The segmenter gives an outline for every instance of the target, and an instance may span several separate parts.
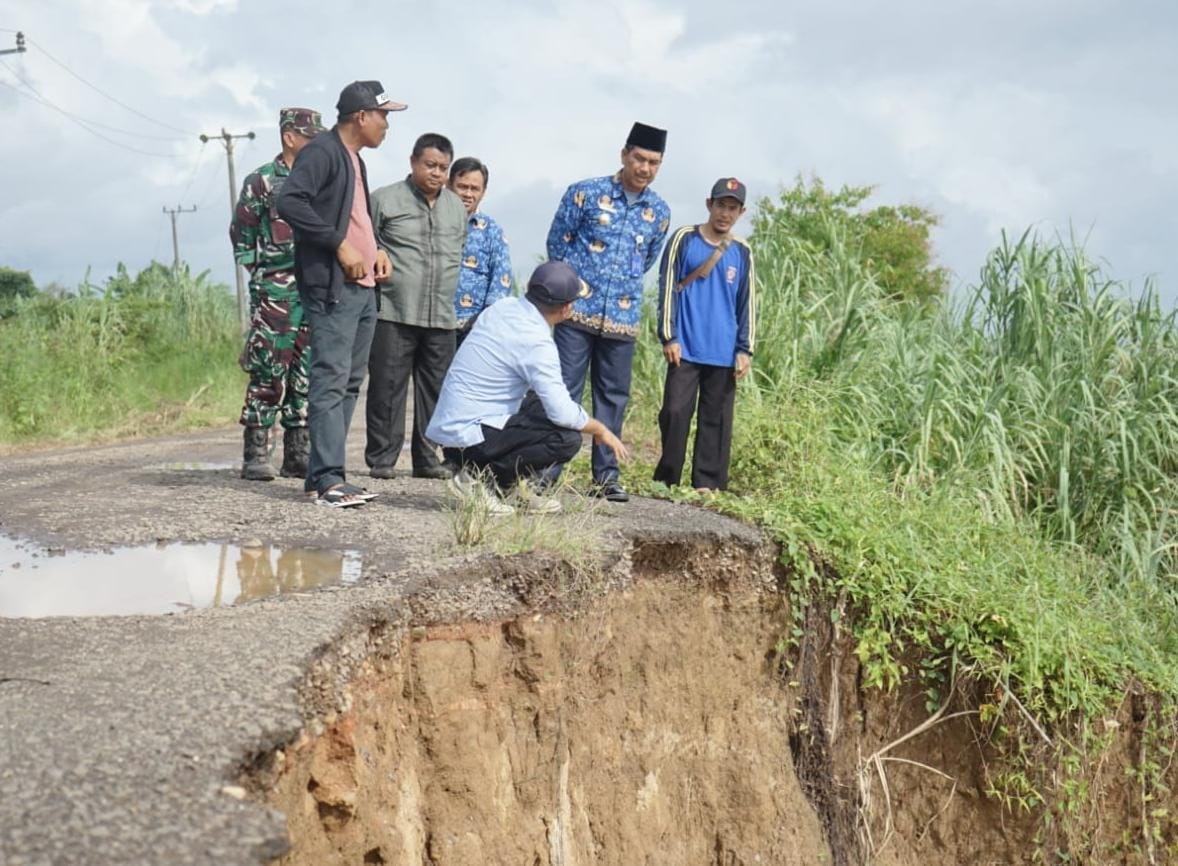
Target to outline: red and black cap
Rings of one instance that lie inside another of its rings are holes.
[[[719,178],[712,187],[709,198],[713,200],[724,198],[733,198],[745,205],[747,191],[745,185],[734,177]]]

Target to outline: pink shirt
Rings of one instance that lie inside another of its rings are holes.
[[[346,236],[346,240],[361,254],[366,266],[365,276],[353,282],[359,285],[372,288],[376,285],[374,273],[377,251],[377,245],[370,215],[366,206],[366,196],[358,156],[350,148],[346,148],[351,159],[354,171],[354,182],[353,199]]]

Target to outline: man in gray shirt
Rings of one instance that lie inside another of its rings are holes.
[[[365,459],[374,478],[391,478],[404,441],[406,401],[410,374],[414,381],[414,426],[411,443],[413,477],[449,478],[425,432],[455,350],[458,324],[453,301],[459,274],[468,218],[461,198],[446,186],[454,148],[446,137],[428,132],[416,140],[410,160],[411,173],[403,180],[372,192],[372,221],[380,247],[387,252],[393,264],[392,277],[381,287],[381,302],[369,362],[366,421],[367,433]]]

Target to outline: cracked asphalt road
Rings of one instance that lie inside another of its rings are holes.
[[[240,427],[231,427],[187,435],[5,455],[0,473],[0,534],[76,551],[162,542],[262,543],[299,548],[357,549],[363,553],[362,580],[356,584],[171,615],[26,619],[0,617],[0,862],[9,866],[61,866],[65,864],[208,864],[253,866],[284,850],[284,817],[225,791],[249,757],[289,743],[304,729],[309,715],[298,696],[311,664],[336,642],[374,622],[404,622],[420,612],[432,574],[471,585],[468,601],[439,615],[477,618],[497,615],[480,589],[493,579],[479,563],[488,552],[460,548],[453,542],[442,482],[401,477],[381,482],[362,471],[362,431],[351,431],[349,464],[359,481],[382,496],[361,509],[329,509],[311,505],[301,496],[301,481],[245,482],[231,469],[192,468],[202,463],[236,467],[240,457]],[[557,518],[574,522],[606,552],[621,552],[632,539],[759,542],[756,529],[690,506],[638,499],[625,506],[606,506]]]

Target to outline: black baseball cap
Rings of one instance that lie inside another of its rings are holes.
[[[407,104],[392,101],[385,92],[381,83],[375,79],[365,81],[355,81],[348,85],[342,90],[336,107],[340,117],[362,110],[402,111],[408,108]]]
[[[551,304],[566,304],[588,294],[588,289],[570,265],[563,261],[550,261],[541,264],[534,270],[527,284],[527,296],[542,303]]]
[[[744,205],[746,201],[746,195],[747,191],[745,185],[737,179],[732,177],[719,178],[712,187],[710,195],[710,199],[715,200],[726,197],[735,199]]]

